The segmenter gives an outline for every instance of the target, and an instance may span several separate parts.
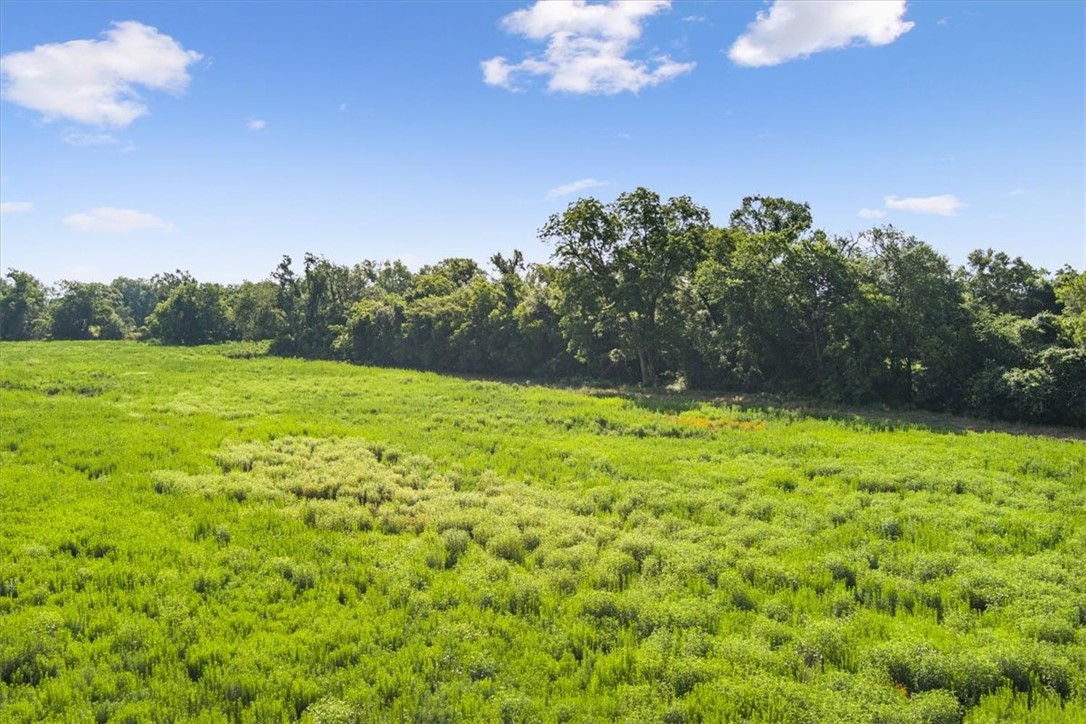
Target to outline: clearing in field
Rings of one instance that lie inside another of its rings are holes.
[[[0,374],[0,709],[6,721],[558,721],[1058,722],[1086,720],[1086,444],[999,433],[955,432],[857,418],[818,419],[790,410],[745,408],[664,397],[625,397],[249,355],[239,346],[186,349],[100,342],[4,344]]]

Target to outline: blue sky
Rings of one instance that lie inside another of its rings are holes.
[[[400,257],[413,266],[457,255],[478,259],[519,247],[534,262],[550,256],[535,234],[549,216],[583,194],[607,200],[642,185],[666,196],[688,194],[722,224],[745,195],[774,195],[811,203],[817,227],[842,235],[889,222],[927,241],[957,264],[974,248],[993,247],[1049,269],[1086,266],[1086,5],[1077,2],[773,3],[644,2],[636,4],[493,2],[177,3],[16,2],[0,2],[0,204],[0,262],[52,282],[63,278],[101,281],[185,268],[202,280],[228,282],[265,278],[283,254],[321,253],[340,263]]]

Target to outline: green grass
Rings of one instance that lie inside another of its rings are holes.
[[[186,349],[97,342],[0,345],[0,717],[6,721],[560,721],[1017,722],[1086,721],[1086,446],[1080,442],[988,432],[933,430],[917,423],[817,418],[796,410],[743,408],[687,399],[613,396],[259,356],[246,346]]]

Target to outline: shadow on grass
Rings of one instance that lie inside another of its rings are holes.
[[[392,369],[420,371],[466,380],[535,386],[586,394],[601,398],[620,398],[653,413],[674,415],[708,404],[716,406],[726,405],[771,419],[812,419],[841,422],[854,428],[878,432],[915,429],[947,434],[964,434],[968,432],[992,432],[1067,440],[1086,441],[1086,428],[1022,423],[969,417],[961,415],[876,406],[848,406],[814,400],[805,400],[767,393],[727,393],[716,391],[672,391],[665,388],[649,389],[599,386],[571,381],[527,381],[521,376],[505,376],[398,367],[387,367]],[[276,354],[261,343],[232,343],[237,346],[224,345],[225,355],[231,357],[251,357]]]
[[[761,393],[675,392],[664,390],[643,390],[596,388],[580,388],[584,393],[603,398],[620,398],[648,411],[661,414],[678,414],[704,405],[729,406],[745,411],[756,412],[771,419],[813,419],[840,422],[850,426],[875,432],[915,429],[947,434],[963,434],[967,432],[994,432],[1069,440],[1086,441],[1086,429],[1070,427],[1032,424],[974,418],[946,413],[870,406],[848,406]]]

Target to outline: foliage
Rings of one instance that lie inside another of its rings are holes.
[[[156,337],[167,344],[197,344],[228,339],[269,340],[271,354],[427,370],[593,384],[767,392],[823,401],[944,411],[1033,423],[1086,426],[1086,393],[1082,361],[1086,348],[1086,274],[1065,266],[1054,275],[993,249],[972,251],[965,267],[956,269],[930,245],[889,225],[848,237],[834,237],[815,227],[809,205],[779,197],[750,196],[729,216],[728,226],[713,227],[707,211],[687,197],[663,199],[640,187],[608,203],[584,197],[548,219],[538,236],[553,247],[552,264],[526,264],[521,251],[491,256],[491,275],[472,259],[451,257],[413,272],[400,261],[365,261],[349,266],[307,253],[299,273],[286,256],[267,280],[227,286],[201,284],[183,270],[143,279],[117,278],[108,286],[64,281],[50,296],[32,276],[12,269],[0,285],[0,335],[3,339]]]
[[[163,298],[164,289],[160,285],[157,280],[135,279],[124,277],[117,277],[109,285],[118,295],[126,320],[131,327],[142,327],[157,305]]]
[[[9,268],[8,274],[0,278],[0,340],[12,341],[29,340],[38,337],[45,310],[46,292],[45,288],[37,278],[25,272]]]
[[[971,297],[998,314],[1011,314],[1028,319],[1044,311],[1057,312],[1055,291],[1044,270],[1033,267],[1019,257],[1012,260],[1007,254],[988,249],[974,251],[969,254],[966,275],[966,290]]]
[[[282,319],[275,306],[276,286],[269,281],[261,282],[244,282],[228,294],[229,315],[233,320],[235,333],[238,339],[252,341],[273,339],[280,332]]]
[[[220,342],[229,338],[231,333],[228,310],[222,288],[215,284],[199,284],[187,280],[173,288],[165,299],[157,305],[147,321],[149,331],[152,335],[166,344],[195,345]]]
[[[489,280],[478,267],[464,259],[451,259],[421,270],[407,287],[407,294],[396,293],[378,282],[350,310],[344,330],[333,346],[337,354],[355,362],[433,370],[506,375],[546,373],[563,346],[555,317],[535,269],[524,274],[523,255],[517,250],[508,260],[499,254],[493,260],[501,275],[497,280]]]
[[[640,188],[620,195],[613,204],[604,205],[594,199],[582,199],[570,205],[564,213],[552,215],[539,233],[541,239],[554,243],[554,256],[558,260],[562,326],[573,348],[585,362],[605,348],[611,361],[629,359],[637,363],[641,384],[655,385],[658,365],[669,344],[667,330],[660,325],[660,310],[679,287],[687,281],[704,253],[704,238],[709,226],[709,212],[686,197],[671,198],[665,204],[656,193]]]
[[[1058,302],[1063,308],[1061,318],[1063,333],[1069,343],[1081,348],[1086,348],[1086,271],[1076,273],[1071,267],[1065,267],[1058,272],[1055,282],[1055,292]]]
[[[119,294],[112,288],[101,283],[65,281],[61,283],[61,295],[49,305],[49,337],[58,340],[79,340],[98,339],[115,340],[123,337],[126,327],[121,312],[121,302]]]

